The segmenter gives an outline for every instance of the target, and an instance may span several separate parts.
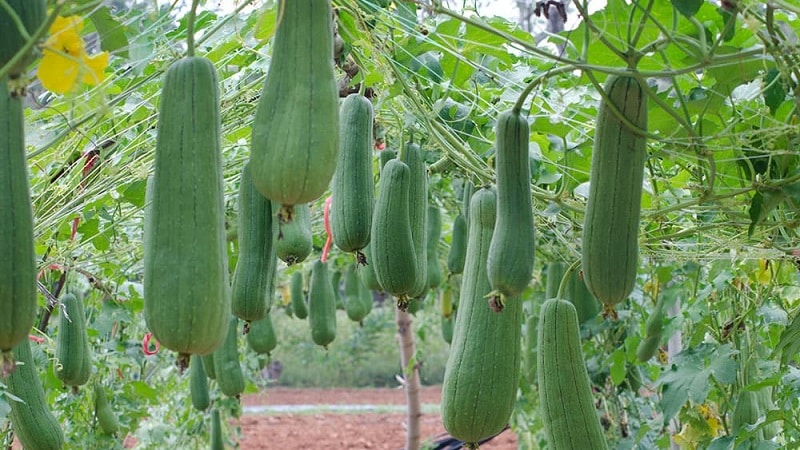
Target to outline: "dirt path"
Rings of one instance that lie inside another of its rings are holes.
[[[241,419],[242,438],[240,442],[242,450],[287,449],[397,450],[403,448],[405,440],[404,414],[400,412],[351,413],[347,412],[315,413],[267,413],[245,413]],[[243,397],[243,404],[247,410],[256,406],[295,405],[391,405],[400,406],[405,403],[405,393],[398,389],[292,389],[275,387],[262,394]],[[441,394],[440,387],[423,387],[422,400],[425,410],[421,422],[423,442],[431,442],[445,433],[438,413],[428,412],[438,406]],[[507,431],[480,448],[486,450],[516,450],[516,439],[512,432]]]

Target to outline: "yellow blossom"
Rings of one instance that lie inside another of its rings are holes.
[[[108,64],[109,52],[102,52],[92,56],[85,55],[85,43],[80,36],[83,26],[83,19],[77,15],[68,17],[57,17],[50,29],[50,35],[43,47],[43,57],[39,66],[37,76],[45,88],[52,92],[63,94],[74,89],[79,80],[86,84],[95,85],[103,81],[105,77],[105,69]]]

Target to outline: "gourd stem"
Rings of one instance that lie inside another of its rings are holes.
[[[572,263],[566,270],[559,285],[557,297],[555,297],[559,299],[563,299],[564,292],[565,292],[568,281],[571,274],[581,263],[581,259],[578,259]]]
[[[519,96],[513,108],[513,113],[518,114],[522,110],[524,103],[528,96],[533,90],[535,88],[548,78],[555,75],[568,72],[575,70],[575,68],[571,66],[563,66],[551,69],[541,74],[532,80],[524,89]]]
[[[187,56],[191,57],[195,55],[194,27],[195,25],[196,11],[200,0],[193,0],[188,16],[187,21]]]

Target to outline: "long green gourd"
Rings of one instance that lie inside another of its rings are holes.
[[[496,152],[495,156],[497,191],[497,221],[488,258],[487,269],[492,288],[500,294],[499,303],[506,297],[518,295],[528,286],[532,277],[534,260],[535,242],[533,211],[530,186],[531,180],[529,157],[529,143],[530,127],[528,121],[519,111],[512,110],[501,113],[497,120],[496,137]]]
[[[294,314],[298,319],[306,319],[308,315],[308,309],[303,287],[303,273],[299,270],[292,274],[290,281],[290,292],[291,302]]]
[[[327,264],[317,259],[312,266],[311,277],[309,287],[309,319],[312,338],[313,342],[326,348],[336,338],[336,303],[333,285],[330,278]]]
[[[190,399],[194,408],[199,411],[204,411],[210,406],[210,402],[208,380],[203,366],[203,362],[200,356],[193,356],[190,360],[189,374],[190,392]]]
[[[294,219],[289,223],[279,223],[278,238],[276,244],[276,255],[289,266],[303,262],[311,254],[313,247],[313,243],[311,225],[311,216],[309,204],[299,204],[294,206]]]
[[[214,369],[217,383],[221,390],[226,396],[238,398],[244,391],[245,385],[244,375],[240,363],[238,343],[238,319],[228,314],[229,321],[225,340],[223,344],[214,354]]]
[[[447,264],[450,274],[459,274],[463,272],[465,257],[466,257],[467,235],[467,223],[464,215],[460,213],[454,218],[451,235],[451,241]]]
[[[600,311],[600,304],[588,289],[581,276],[579,271],[575,270],[570,273],[566,290],[567,299],[575,306],[578,316],[579,323],[583,323],[597,316]]]
[[[334,244],[344,252],[355,252],[360,264],[368,263],[362,250],[367,246],[370,240],[375,186],[372,170],[373,122],[373,108],[369,99],[360,94],[351,94],[343,100],[340,111],[339,156],[331,187],[332,201],[330,209],[330,223]]]
[[[2,39],[0,39],[0,68],[8,64],[15,55],[24,47],[26,40],[9,13],[5,8],[0,8],[0,30],[2,30]],[[18,17],[29,37],[34,34],[40,26],[44,24],[47,16],[47,6],[45,0],[6,0],[6,4]],[[38,53],[34,46],[20,59],[11,68],[8,74],[13,79],[23,74],[27,66],[36,58]],[[8,117],[5,115],[0,115],[0,117]]]
[[[408,206],[412,238],[416,257],[416,275],[414,287],[409,291],[408,295],[413,298],[421,298],[427,291],[427,249],[426,242],[427,234],[426,229],[427,225],[428,199],[428,181],[427,168],[423,158],[422,151],[417,143],[408,143],[405,150],[404,161],[410,170]]]
[[[80,386],[87,382],[91,373],[92,366],[85,320],[85,313],[83,303],[80,297],[69,292],[63,295],[61,299],[62,306],[60,310],[58,331],[55,354],[56,358],[55,372],[58,378],[68,386]]]
[[[374,211],[371,248],[372,254],[372,264],[378,281],[384,291],[398,298],[397,305],[402,311],[407,308],[409,294],[415,287],[418,275],[417,260],[409,212],[409,188],[411,176],[409,168],[405,163],[397,159],[392,159],[386,163],[381,173],[380,187]]]
[[[441,408],[444,427],[454,437],[474,446],[480,441],[502,431],[508,422],[515,403],[519,377],[522,309],[522,298],[509,298],[503,312],[494,312],[485,298],[491,289],[486,270],[486,262],[496,218],[496,193],[491,189],[481,189],[476,191],[470,203],[469,241],[454,330],[443,382]]]
[[[5,222],[4,230],[0,235],[0,275],[0,354],[0,378],[15,367],[11,349],[26,339],[36,317],[37,303],[35,254],[33,232],[33,218],[28,180],[28,170],[25,150],[22,99],[14,96],[7,89],[7,79],[0,79],[0,187],[0,214]]]
[[[276,256],[275,240],[277,232],[277,221],[273,221],[273,214],[271,202],[260,194],[254,187],[248,164],[245,164],[242,170],[238,195],[238,228],[239,256],[233,276],[231,303],[233,315],[247,322],[263,319],[270,309],[277,263]]]
[[[291,221],[293,205],[312,202],[326,191],[335,171],[339,142],[339,91],[334,71],[333,50],[334,46],[333,13],[330,0],[292,0],[280,2],[275,33],[272,45],[273,52],[264,87],[257,106],[252,131],[250,158],[255,186],[267,198],[282,205],[281,217],[286,221]]]
[[[210,444],[210,450],[224,450],[224,441],[223,434],[222,423],[219,410],[215,408],[212,410],[211,419]]]
[[[551,298],[541,305],[538,329],[538,355],[537,368],[541,418],[545,426],[545,433],[549,448],[560,449],[604,450],[608,448],[594,405],[590,382],[582,351],[577,313],[573,304],[566,300]]]
[[[14,371],[4,380],[8,392],[23,401],[9,401],[10,411],[9,416],[14,433],[25,449],[48,450],[58,450],[64,447],[64,436],[60,424],[53,415],[48,405],[39,372],[33,358],[29,339],[25,338],[12,351],[18,365]]]
[[[598,113],[590,174],[590,186],[584,221],[582,248],[582,266],[585,284],[594,295],[608,310],[613,310],[614,305],[626,299],[633,289],[638,267],[638,241],[643,174],[646,157],[646,139],[643,133],[647,128],[647,93],[633,76],[609,76],[604,88],[607,99],[601,101]],[[631,128],[619,118],[618,113],[635,128]]]
[[[443,275],[438,255],[439,241],[441,237],[441,210],[436,205],[429,205],[427,215],[427,237],[426,241],[427,251],[426,255],[427,261],[427,279],[428,287],[432,289],[437,287],[442,283]]]
[[[218,348],[225,338],[231,309],[225,225],[224,188],[221,156],[219,94],[215,68],[209,60],[201,57],[187,57],[172,63],[164,78],[158,121],[151,203],[146,221],[144,256],[144,307],[147,326],[162,346],[179,353],[179,365],[186,368],[188,354],[207,354]]]

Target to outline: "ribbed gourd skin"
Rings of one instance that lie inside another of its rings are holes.
[[[313,264],[311,273],[311,277],[309,287],[309,319],[313,343],[325,347],[332,343],[336,336],[336,303],[333,284],[332,284],[327,264],[317,259]]]
[[[306,319],[308,315],[308,308],[307,306],[303,288],[303,273],[297,270],[292,276],[290,280],[290,290],[291,300],[294,316],[300,319]]]
[[[0,7],[0,30],[3,30],[3,35],[0,41],[0,67],[4,66],[24,47],[26,40],[18,30],[17,26],[5,9]],[[47,6],[45,0],[6,0],[6,4],[18,15],[29,36],[34,34],[40,26],[44,23],[47,16]],[[25,68],[37,57],[33,47],[30,52],[19,60],[8,72],[11,78],[15,78],[24,72]]]
[[[239,331],[237,318],[228,314],[225,316],[229,319],[226,336],[223,344],[214,354],[214,370],[216,377],[216,381],[223,394],[230,397],[238,397],[244,392],[245,384],[244,375],[241,367],[239,355],[238,341]]]
[[[18,365],[14,371],[4,380],[9,393],[21,399],[22,402],[13,401],[9,402],[11,410],[9,415],[14,433],[25,449],[48,450],[60,450],[64,444],[63,432],[59,423],[50,411],[38,370],[33,358],[29,340],[25,338],[14,348],[13,353]]]
[[[339,104],[338,87],[334,71],[333,14],[330,0],[292,0],[279,2],[279,19],[272,44],[273,52],[264,87],[258,103],[252,128],[251,156],[254,183],[262,195],[285,206],[311,202],[319,197],[327,190],[335,169],[339,144]]]
[[[36,317],[37,303],[36,294],[36,268],[33,231],[33,219],[28,178],[28,169],[25,152],[22,98],[13,97],[9,92],[7,86],[7,79],[0,79],[0,215],[3,219],[3,229],[0,234],[0,278],[0,352],[7,352],[27,337]]]
[[[607,446],[594,405],[590,382],[582,351],[577,314],[573,305],[567,300],[551,298],[541,306],[538,330],[537,374],[541,408],[540,413],[545,426],[545,433],[549,448],[560,450],[565,449],[606,450]]]
[[[294,216],[292,221],[288,223],[279,223],[278,237],[276,244],[276,255],[289,266],[303,262],[311,254],[313,247],[311,224],[311,216],[309,204],[299,204],[294,206]]]
[[[470,204],[470,215],[468,248],[451,345],[443,381],[441,406],[443,426],[452,436],[468,443],[476,443],[501,431],[507,424],[515,404],[519,378],[521,341],[522,302],[518,297],[508,299],[505,309],[499,313],[493,311],[485,297],[491,290],[486,270],[486,262],[496,217],[496,193],[491,189],[480,189],[474,194]]]
[[[438,255],[438,248],[441,235],[441,210],[436,205],[429,205],[427,215],[427,236],[426,243],[427,251],[426,255],[427,261],[427,282],[429,288],[437,288],[442,282],[443,276],[441,266]]]
[[[189,372],[190,380],[190,399],[194,408],[199,411],[205,411],[210,405],[208,381],[203,365],[202,357],[198,356],[192,356],[190,362]]]
[[[408,293],[411,298],[421,298],[427,291],[427,230],[428,194],[428,179],[427,168],[423,158],[422,151],[417,143],[407,143],[404,161],[409,168],[410,173],[409,184],[409,214],[411,231],[416,259],[416,275],[414,287]]]
[[[417,260],[412,231],[409,210],[409,189],[411,174],[408,166],[400,160],[392,159],[386,163],[381,173],[380,187],[374,213],[371,244],[372,264],[377,280],[385,292],[398,297],[406,295],[415,287],[418,275]]]
[[[241,175],[238,197],[238,229],[239,255],[233,277],[231,304],[233,315],[248,322],[262,319],[270,311],[272,296],[270,292],[274,287],[274,279],[277,265],[275,241],[277,233],[277,220],[273,220],[273,209],[270,201],[261,195],[254,187],[248,164],[244,165]]]
[[[269,355],[277,346],[277,338],[271,317],[268,313],[265,317],[250,324],[250,329],[246,336],[247,343],[250,348],[257,353]]]
[[[535,232],[530,182],[529,143],[530,127],[528,121],[520,112],[511,110],[501,113],[497,120],[495,161],[497,189],[497,221],[489,253],[487,267],[489,278],[493,288],[506,298],[520,294],[529,284],[533,273],[535,242]]]
[[[90,377],[92,364],[85,321],[85,313],[83,303],[80,297],[72,293],[65,293],[61,299],[62,306],[59,315],[59,322],[55,356],[56,360],[56,376],[68,386],[79,386],[86,383]]]
[[[451,243],[447,263],[449,274],[459,274],[463,272],[464,264],[466,255],[467,239],[467,223],[464,215],[460,213],[454,218],[451,235]]]
[[[231,309],[226,242],[223,174],[221,159],[219,96],[216,73],[213,64],[205,58],[188,57],[172,63],[164,78],[158,123],[151,202],[146,220],[144,254],[144,306],[147,326],[163,347],[185,354],[207,354],[217,349],[225,338]]]
[[[584,221],[582,249],[582,267],[585,283],[594,296],[607,307],[612,307],[627,298],[633,290],[638,264],[638,241],[643,175],[646,156],[646,137],[624,124],[610,108],[608,101],[601,101],[598,113],[596,131],[591,164],[589,194]],[[647,130],[647,94],[634,77],[627,76],[610,76],[603,88],[609,99],[621,114],[640,130]]]
[[[334,244],[344,252],[356,252],[366,247],[370,240],[375,186],[372,168],[373,126],[373,108],[369,99],[360,94],[350,94],[343,100],[340,112],[340,142],[338,160],[331,187],[332,199],[330,210],[330,223]]]

